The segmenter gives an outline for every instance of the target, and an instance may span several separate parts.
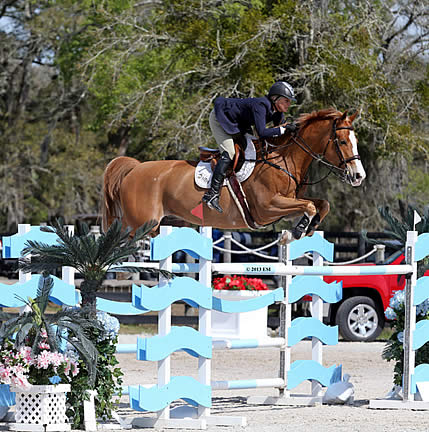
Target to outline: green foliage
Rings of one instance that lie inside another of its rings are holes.
[[[82,401],[88,398],[86,390],[90,388],[96,389],[97,393],[95,400],[96,417],[103,419],[111,419],[114,408],[121,395],[123,374],[120,368],[116,367],[119,363],[115,356],[117,341],[117,335],[114,339],[101,337],[102,332],[97,331],[93,331],[90,335],[91,340],[96,340],[96,347],[99,354],[97,366],[97,377],[93,388],[89,379],[89,371],[85,364],[79,360],[79,374],[73,380],[71,392],[67,394],[68,409],[67,412],[68,417],[73,420],[73,428],[81,428],[84,424],[84,411]],[[117,394],[117,401],[114,400]]]
[[[394,371],[394,384],[402,386],[404,366],[404,352],[403,343],[405,324],[405,310],[403,298],[403,293],[395,294],[396,301],[391,302],[393,312],[395,317],[392,326],[394,331],[387,342],[383,350],[382,357],[389,362],[391,361],[395,362]],[[422,347],[415,351],[415,366],[423,364],[429,363],[429,343],[425,343]],[[429,315],[428,306],[422,308],[417,315],[416,322],[429,319]]]
[[[167,0],[154,2],[101,0],[32,2],[30,17],[26,1],[18,0],[4,9],[17,25],[15,33],[0,32],[4,52],[0,51],[4,80],[0,80],[0,130],[5,153],[11,156],[0,169],[0,225],[11,231],[20,222],[47,222],[61,215],[71,222],[79,214],[97,214],[103,167],[118,152],[144,160],[163,158],[193,158],[199,145],[214,145],[207,119],[218,95],[237,97],[262,96],[275,79],[286,79],[297,89],[298,103],[289,110],[291,116],[333,106],[339,109],[361,108],[361,117],[355,123],[363,163],[368,169],[367,188],[364,192],[344,191],[337,183],[328,183],[332,206],[331,227],[360,229],[359,220],[369,220],[377,230],[373,209],[377,203],[413,194],[414,189],[404,189],[413,182],[397,165],[401,158],[420,161],[418,168],[412,168],[416,176],[427,171],[427,165],[428,69],[424,41],[414,38],[400,25],[409,19],[413,28],[427,29],[427,13],[418,1],[399,8],[394,1],[379,2],[329,1],[321,2],[289,0],[264,0],[209,2],[194,0]],[[363,217],[351,224],[350,207],[358,208]],[[395,179],[395,188],[384,186],[383,177]],[[328,189],[325,185],[312,188],[312,196]],[[423,201],[424,189],[420,188],[418,198]],[[27,36],[24,42],[19,34],[23,30]]]

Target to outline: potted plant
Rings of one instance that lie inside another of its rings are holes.
[[[258,339],[267,337],[267,321],[268,307],[263,308],[248,312],[226,313],[212,310],[212,337],[217,338]],[[267,285],[259,278],[250,278],[243,276],[231,275],[218,278],[214,278],[212,286],[214,296],[229,301],[238,301],[250,299],[259,296],[264,295],[268,289]]]
[[[85,329],[102,326],[87,319],[82,310],[62,310],[48,315],[47,311],[49,297],[53,287],[53,278],[45,274],[40,280],[36,299],[22,299],[29,309],[16,317],[0,312],[2,323],[0,330],[0,383],[11,385],[11,390],[16,393],[15,423],[9,426],[14,430],[35,430],[45,431],[48,424],[50,431],[63,431],[71,429],[66,414],[66,392],[70,391],[70,384],[73,378],[78,372],[78,367],[74,359],[61,352],[66,336],[69,342],[89,366],[91,381],[95,380],[95,367],[98,355],[95,346],[85,335]]]

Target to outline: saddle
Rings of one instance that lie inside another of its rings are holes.
[[[247,134],[245,139],[235,143],[235,157],[231,167],[226,174],[225,183],[229,190],[244,220],[250,229],[257,229],[261,228],[253,219],[251,215],[245,194],[241,186],[241,182],[247,179],[253,171],[256,157],[255,144],[255,138]],[[220,150],[206,147],[199,147],[200,155],[200,160],[196,170],[195,179],[196,183],[201,187],[208,187],[211,179],[211,173],[215,168],[217,162],[221,155]],[[244,140],[247,143],[246,148],[242,143]]]
[[[217,163],[221,155],[220,150],[207,147],[199,147],[199,160],[204,163],[210,163],[212,171],[214,170]],[[235,150],[235,155],[232,166],[228,169],[227,173],[227,177],[230,177],[234,173],[239,171],[243,165],[245,158],[244,154],[245,150],[239,144],[235,142],[234,144]]]

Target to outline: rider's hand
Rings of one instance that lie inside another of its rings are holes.
[[[291,123],[287,124],[283,124],[280,126],[280,130],[282,135],[287,132],[292,133],[297,132],[295,131],[299,128],[298,127],[295,123]]]
[[[288,123],[290,124],[286,124],[285,127],[286,131],[291,132],[289,133],[294,133],[298,129],[298,125],[297,127],[296,123]]]

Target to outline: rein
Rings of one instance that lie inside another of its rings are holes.
[[[256,163],[261,162],[281,171],[290,176],[294,181],[298,189],[304,186],[317,184],[323,181],[332,173],[342,180],[344,183],[348,175],[346,164],[354,160],[360,160],[360,155],[353,155],[352,157],[345,159],[340,149],[340,145],[338,142],[337,130],[354,130],[353,127],[346,126],[340,127],[336,126],[337,118],[333,122],[331,135],[326,144],[322,154],[315,153],[302,137],[298,136],[291,136],[287,143],[280,146],[276,146],[265,141],[265,149],[261,147],[261,159],[254,160]],[[305,181],[299,182],[295,176],[286,169],[277,164],[270,162],[270,159],[275,159],[279,157],[268,158],[265,156],[275,150],[267,150],[268,145],[277,149],[291,145],[290,140],[294,144],[298,145],[304,152],[311,156],[313,160],[328,167],[329,171],[325,176],[318,180],[313,182],[307,182]],[[336,152],[340,161],[339,167],[328,161],[325,156],[328,146],[331,141],[334,143]],[[343,164],[345,168],[340,168]]]

